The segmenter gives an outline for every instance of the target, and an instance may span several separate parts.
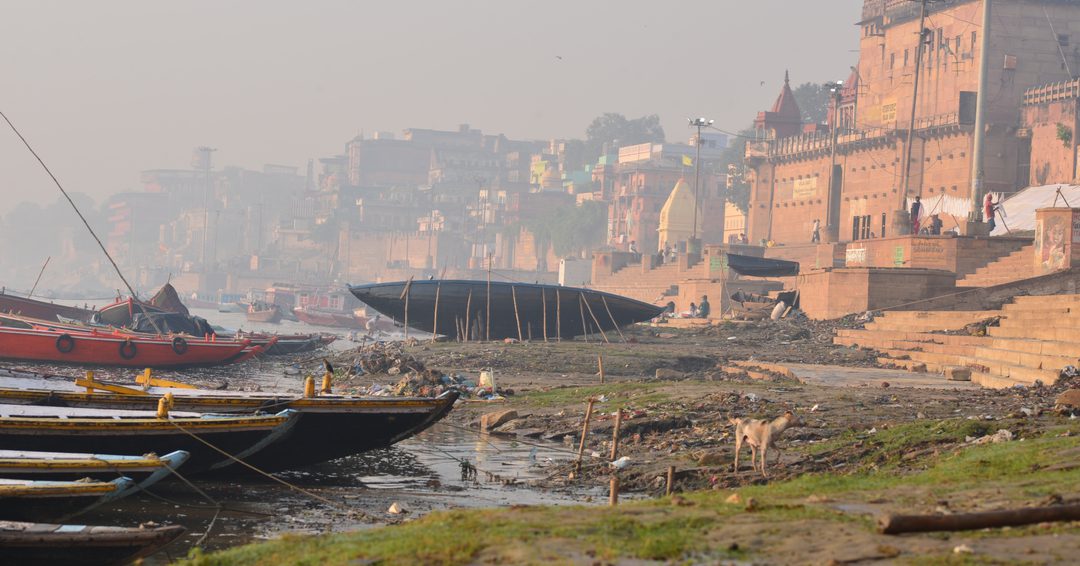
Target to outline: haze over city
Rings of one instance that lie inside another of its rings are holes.
[[[602,2],[354,2],[329,0],[317,2],[23,2],[8,6],[0,31],[7,56],[0,63],[5,87],[0,106],[32,142],[69,190],[90,195],[99,204],[108,194],[139,189],[138,172],[147,168],[190,168],[192,148],[201,144],[218,148],[214,164],[258,168],[267,163],[304,167],[309,158],[340,153],[345,142],[361,132],[400,132],[406,128],[455,129],[459,123],[516,139],[582,138],[589,121],[607,111],[632,117],[659,114],[669,141],[687,141],[686,116],[707,115],[724,129],[744,128],[776,93],[788,68],[795,83],[844,79],[856,58],[858,0],[654,3],[637,0]],[[0,214],[22,201],[53,203],[59,193],[7,129],[0,136],[0,168],[5,178]]]

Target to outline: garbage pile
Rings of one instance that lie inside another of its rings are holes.
[[[360,390],[361,394],[373,396],[411,396],[434,397],[449,391],[457,391],[463,398],[486,399],[501,399],[503,395],[513,395],[513,390],[496,388],[492,371],[481,372],[479,379],[458,373],[449,374],[440,370],[426,367],[424,363],[405,351],[401,342],[378,342],[353,351],[350,372],[353,376],[371,375],[402,376],[395,384],[374,383]]]

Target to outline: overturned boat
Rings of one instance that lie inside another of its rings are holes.
[[[350,290],[359,300],[395,320],[417,330],[460,339],[555,339],[594,335],[632,324],[647,321],[661,314],[663,307],[600,291],[555,285],[461,280],[423,280],[349,286]]]

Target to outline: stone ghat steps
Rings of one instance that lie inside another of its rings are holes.
[[[957,287],[984,287],[1002,284],[1033,277],[1034,273],[1034,244],[1028,244],[1004,257],[976,270],[974,273],[960,277],[957,281]]]
[[[1056,381],[1062,368],[1069,365],[1080,366],[1080,310],[1080,295],[1019,296],[1000,311],[977,311],[921,313],[917,312],[888,312],[866,325],[865,329],[839,329],[834,340],[837,345],[867,347],[875,349],[885,355],[877,361],[913,370],[939,373],[951,367],[962,367],[970,369],[972,381],[984,386],[997,388],[1018,385],[1031,385],[1038,381],[1048,384]],[[1000,316],[1000,326],[987,328],[987,336],[954,335],[934,333],[944,330],[957,330],[973,322],[995,317]]]
[[[968,250],[957,258],[956,271],[959,278],[970,275],[994,262],[998,261],[1012,253],[1021,249],[1028,244],[1026,240],[1011,240],[990,238],[976,240],[977,244],[981,244],[984,247],[977,247]]]

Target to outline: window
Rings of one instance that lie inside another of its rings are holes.
[[[905,67],[906,68],[909,64],[909,50],[905,49],[903,53],[903,67]]]
[[[1069,47],[1069,36],[1066,34],[1057,34],[1057,38],[1059,46],[1064,47]]]
[[[889,62],[889,69],[891,70],[894,68],[895,64],[895,53],[890,53]]]
[[[975,31],[971,32],[971,46],[970,48],[972,53],[974,53],[976,47],[977,41],[977,33],[978,32]]]

